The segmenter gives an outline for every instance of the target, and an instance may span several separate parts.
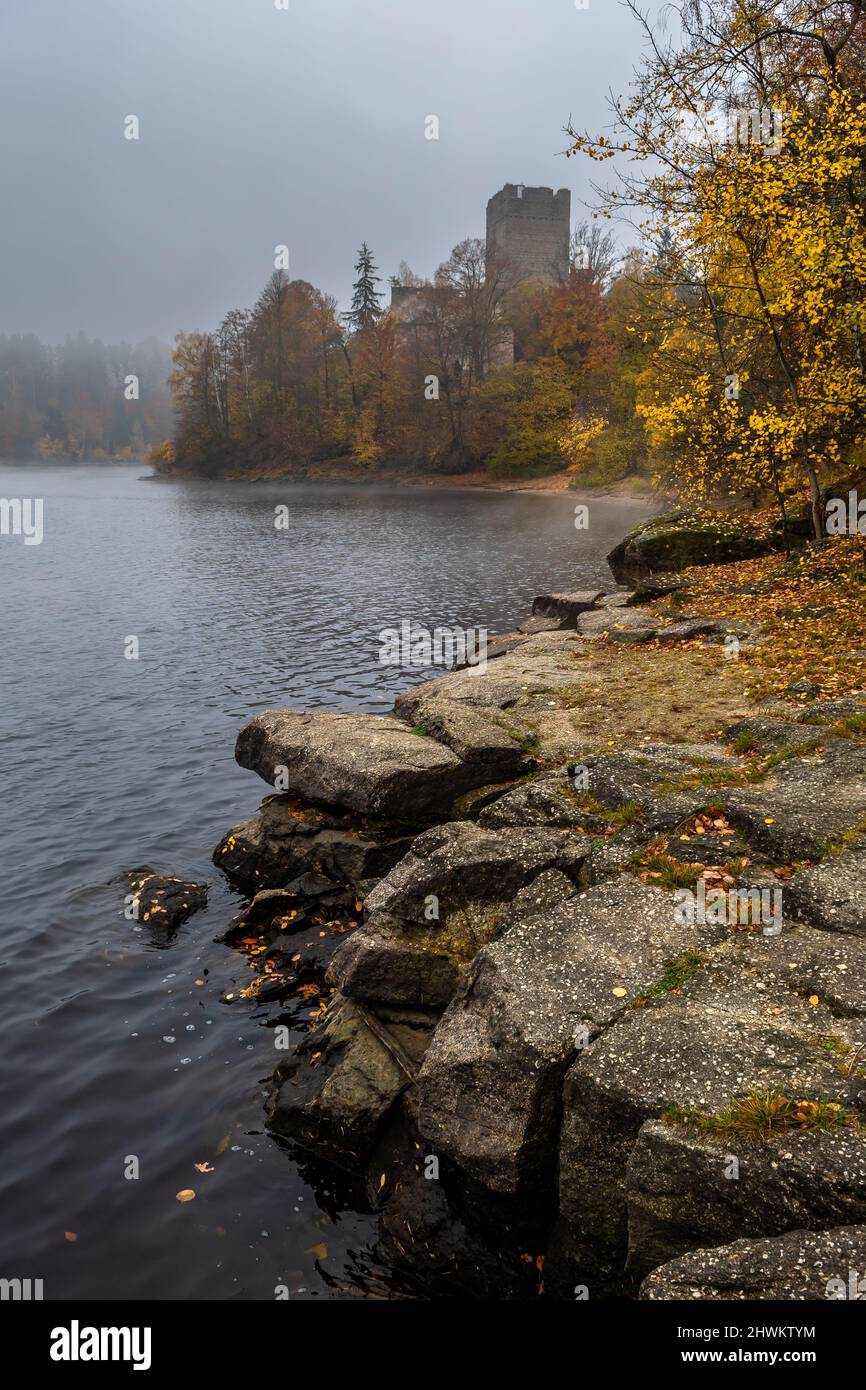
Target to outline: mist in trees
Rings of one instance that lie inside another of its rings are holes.
[[[167,381],[171,365],[171,349],[151,339],[136,346],[105,344],[80,334],[57,346],[48,346],[32,335],[0,336],[0,458],[17,459],[45,458],[70,461],[143,458],[149,446],[164,438],[173,429],[173,408]]]

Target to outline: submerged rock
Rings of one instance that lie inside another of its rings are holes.
[[[379,1010],[372,1016],[364,1006],[336,996],[320,1022],[278,1066],[274,1076],[274,1089],[269,1109],[269,1127],[276,1133],[297,1142],[323,1156],[360,1167],[372,1149],[384,1120],[399,1096],[412,1082],[431,1035],[434,1017],[422,1010]]]
[[[206,906],[208,890],[206,885],[198,884],[167,875],[160,874],[147,867],[127,872],[126,876],[129,886],[128,905],[130,917],[152,928],[171,934],[193,914]]]
[[[866,1225],[842,1227],[819,1233],[797,1230],[772,1238],[755,1240],[741,1239],[720,1248],[696,1250],[656,1270],[641,1285],[640,1298],[650,1300],[767,1300],[810,1301],[864,1297],[857,1280],[866,1268]],[[859,1272],[852,1282],[850,1272]]]

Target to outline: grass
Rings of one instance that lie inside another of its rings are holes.
[[[589,793],[575,793],[573,799],[580,810],[584,811],[607,824],[611,832],[615,833],[641,820],[643,809],[639,803],[628,803],[621,808],[613,809],[606,807]]]
[[[706,958],[704,953],[696,949],[690,949],[674,961],[667,963],[666,971],[659,981],[638,998],[629,1003],[628,1008],[638,1008],[650,1000],[663,994],[676,991],[699,970]]]
[[[793,1131],[829,1131],[856,1126],[856,1120],[840,1103],[822,1098],[814,1099],[788,1097],[781,1093],[767,1090],[753,1092],[735,1099],[720,1112],[709,1114],[693,1109],[675,1107],[664,1114],[662,1119],[671,1123],[678,1123],[713,1134],[764,1138]]]

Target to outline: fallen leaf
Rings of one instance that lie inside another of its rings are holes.
[[[64,1237],[67,1242],[76,1242],[78,1238],[77,1233],[70,1231],[64,1231]]]
[[[193,1165],[196,1170],[203,1173],[210,1173],[216,1170],[206,1162],[201,1163],[196,1163]]]
[[[194,1200],[196,1195],[194,1189],[181,1189],[176,1195],[176,1200],[181,1203],[185,1203]]]
[[[321,1261],[327,1258],[328,1248],[326,1244],[321,1243],[309,1248],[305,1253],[313,1253],[319,1261]]]

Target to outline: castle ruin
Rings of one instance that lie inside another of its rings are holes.
[[[555,192],[550,188],[507,184],[490,199],[487,206],[487,256],[492,259],[494,255],[504,260],[519,279],[533,279],[554,283],[566,277],[569,264],[571,213],[571,191],[563,188]]]

